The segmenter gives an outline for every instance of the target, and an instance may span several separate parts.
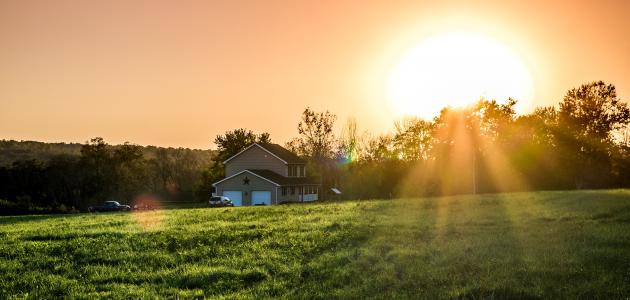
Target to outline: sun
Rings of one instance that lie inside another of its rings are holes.
[[[403,55],[391,72],[387,85],[388,98],[394,112],[400,115],[413,115],[429,118],[437,116],[442,108],[448,106],[455,107],[467,105],[482,97],[504,102],[510,96],[518,100],[517,110],[528,107],[533,95],[533,83],[529,70],[520,58],[511,49],[491,38],[480,34],[463,32],[455,32],[429,37]]]

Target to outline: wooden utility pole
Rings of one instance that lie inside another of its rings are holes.
[[[476,194],[477,192],[476,172],[476,149],[473,149],[472,162],[473,166],[472,171],[472,176],[473,190],[473,194]]]

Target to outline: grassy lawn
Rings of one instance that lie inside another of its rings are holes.
[[[105,297],[111,298],[200,297],[249,298],[283,297],[288,298],[524,298],[630,298],[630,190],[604,191],[554,192],[524,193],[380,201],[361,201],[336,203],[226,209],[183,209],[136,213],[88,214],[57,216],[0,217],[0,298]]]

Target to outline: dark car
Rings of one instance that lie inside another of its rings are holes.
[[[208,205],[211,207],[233,207],[234,205],[231,200],[227,197],[223,196],[214,196],[208,201]]]
[[[105,212],[124,211],[130,211],[131,207],[127,205],[121,205],[119,202],[115,201],[107,201],[102,205],[94,206],[90,206],[88,209],[89,212]]]

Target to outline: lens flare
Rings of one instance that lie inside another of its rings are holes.
[[[337,160],[338,162],[339,163],[343,165],[349,164],[356,161],[357,159],[357,154],[351,152],[341,157]]]
[[[133,211],[133,216],[135,220],[139,227],[146,231],[150,231],[158,229],[162,227],[165,217],[158,197],[154,195],[148,194],[138,195],[134,200]]]

